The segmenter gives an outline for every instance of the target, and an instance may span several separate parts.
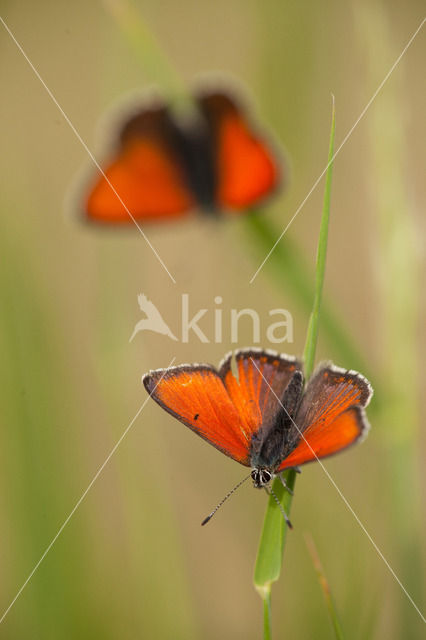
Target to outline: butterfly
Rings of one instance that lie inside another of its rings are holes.
[[[209,211],[225,210],[240,212],[260,202],[277,188],[279,181],[278,163],[268,146],[253,128],[242,108],[227,93],[211,92],[198,94],[194,99],[196,116],[183,124],[166,104],[142,108],[127,121],[122,128],[116,148],[104,170],[104,175],[98,175],[89,189],[83,205],[86,218],[99,223],[127,224],[134,219],[140,221],[162,221],[183,216],[196,207]]]
[[[359,373],[343,369],[328,363],[320,364],[304,388],[303,364],[294,357],[265,350],[245,349],[235,352],[238,380],[231,370],[232,353],[227,355],[217,369],[207,364],[184,365],[151,371],[143,377],[143,383],[150,396],[165,410],[227,456],[252,470],[250,474],[255,488],[267,488],[274,477],[286,469],[293,468],[337,453],[358,441],[367,434],[369,427],[365,411],[373,392],[370,383]]]

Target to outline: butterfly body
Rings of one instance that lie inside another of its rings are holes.
[[[120,140],[123,149],[132,144],[138,145],[149,139],[154,144],[159,144],[168,155],[173,164],[180,169],[180,178],[185,189],[192,193],[195,201],[208,210],[215,207],[215,195],[217,178],[214,166],[212,132],[208,125],[207,121],[201,112],[189,120],[179,121],[165,105],[144,110],[137,114],[127,122],[121,133]]]
[[[141,109],[124,124],[110,162],[91,188],[84,206],[88,220],[104,223],[128,223],[133,220],[159,221],[173,217],[180,217],[197,207],[208,212],[217,212],[222,210],[241,211],[257,203],[275,190],[279,181],[277,163],[267,146],[252,129],[243,111],[228,94],[215,92],[200,94],[194,98],[195,111],[189,119],[182,120],[165,104]]]
[[[295,371],[280,401],[282,406],[278,408],[277,413],[272,424],[262,425],[260,429],[252,435],[250,450],[250,464],[256,478],[262,479],[261,471],[267,471],[269,475],[274,475],[282,461],[296,446],[299,435],[295,433],[294,422],[303,391],[303,376],[301,371]],[[259,486],[268,483],[263,481]]]

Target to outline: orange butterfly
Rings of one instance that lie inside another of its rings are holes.
[[[252,129],[243,111],[227,94],[215,92],[202,94],[195,99],[199,117],[184,128],[166,105],[143,109],[126,122],[121,132],[116,151],[102,175],[97,177],[84,204],[85,214],[92,221],[115,224],[128,223],[134,219],[144,221],[159,221],[182,216],[195,207],[201,207],[207,210],[223,210],[240,211],[258,203],[275,190],[279,182],[277,162],[266,144]]]
[[[232,354],[227,355],[217,370],[211,365],[186,365],[153,371],[144,376],[143,382],[150,396],[164,409],[215,447],[236,461],[251,468],[251,477],[256,488],[267,488],[273,477],[285,469],[292,468],[336,453],[353,444],[368,432],[369,426],[364,410],[372,395],[371,385],[362,375],[327,364],[320,365],[304,389],[304,380],[301,362],[290,356],[254,349],[236,351],[238,381],[231,369]]]

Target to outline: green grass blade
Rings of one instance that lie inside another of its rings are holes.
[[[255,568],[254,579],[254,586],[263,599],[270,593],[271,584],[279,578],[281,569],[282,557],[287,531],[287,527],[284,522],[283,517],[273,497],[269,496],[267,510],[261,536]],[[283,506],[284,510],[289,514],[291,505],[292,497],[284,488],[280,480],[276,479],[273,485],[273,490]],[[292,490],[295,482],[295,472],[291,470],[285,473],[287,486]]]
[[[305,541],[313,563],[321,589],[322,589],[332,625],[337,640],[343,640],[344,638],[342,629],[337,612],[328,581],[326,577],[315,545],[312,536],[308,535],[305,535]]]
[[[278,580],[281,572],[282,560],[287,531],[287,526],[274,499],[270,497],[268,503],[259,545],[254,574],[254,585],[259,594],[263,598],[265,607],[265,600],[270,598],[271,587],[272,583]],[[322,215],[317,255],[315,289],[313,307],[309,322],[305,348],[304,353],[306,378],[311,375],[313,368],[318,335],[321,302],[325,271],[330,208],[330,202],[333,154],[335,133],[335,112],[333,99],[332,118],[327,171]],[[275,478],[273,485],[273,489],[287,514],[289,514],[292,500],[292,496],[285,490],[279,478]],[[293,469],[286,471],[285,478],[290,489],[294,489],[296,473]]]
[[[331,188],[335,131],[335,114],[334,99],[333,97],[332,121],[329,148],[328,163],[324,195],[323,208],[317,254],[315,285],[315,294],[313,307],[309,322],[304,352],[305,370],[306,380],[311,376],[313,369],[319,329],[319,322],[322,296],[325,273],[328,235],[330,211]]]

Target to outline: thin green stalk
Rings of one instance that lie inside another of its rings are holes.
[[[272,636],[271,629],[271,601],[270,590],[265,596],[263,600],[264,624],[264,640],[271,640]]]
[[[344,637],[335,605],[329,584],[324,572],[315,544],[311,535],[305,534],[305,541],[313,563],[321,589],[322,589],[324,597],[330,617],[334,632],[337,640],[343,640]]]
[[[328,164],[324,195],[322,216],[320,230],[317,255],[315,282],[315,294],[313,307],[309,322],[305,346],[304,355],[305,376],[308,380],[312,373],[315,359],[315,355],[319,330],[319,322],[326,262],[330,209],[331,187],[333,162],[332,162],[334,146],[335,132],[335,115],[334,98],[333,96],[332,121],[329,147]]]
[[[287,530],[287,526],[273,497],[269,497],[268,503],[259,545],[254,574],[254,586],[265,603],[265,599],[270,603],[271,586],[280,576]],[[309,322],[304,353],[306,379],[312,374],[317,342],[322,294],[325,272],[329,220],[333,154],[335,131],[335,112],[333,99],[332,118],[327,171],[322,215],[317,254],[315,289],[315,293],[312,311]],[[285,490],[280,479],[276,478],[273,484],[273,489],[287,514],[289,514],[292,501],[292,495]],[[290,469],[285,474],[285,480],[290,489],[294,490],[296,474],[294,470]]]

